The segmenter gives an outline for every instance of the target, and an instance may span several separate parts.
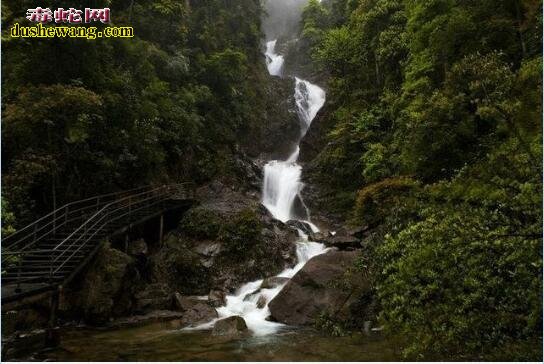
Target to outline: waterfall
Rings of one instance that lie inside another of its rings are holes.
[[[301,192],[304,186],[301,180],[302,167],[297,162],[300,149],[298,144],[291,155],[284,161],[273,160],[267,163],[264,168],[263,196],[262,203],[275,218],[283,222],[294,219],[299,219],[294,210],[295,201],[299,198],[302,203]],[[269,289],[260,289],[263,279],[243,285],[233,296],[227,296],[227,301],[225,306],[218,309],[219,317],[238,315],[244,318],[249,329],[256,335],[266,335],[274,332],[284,325],[266,320],[270,313],[268,306],[269,302],[280,292],[284,285]],[[319,87],[305,80],[296,78],[294,95],[301,126],[300,141],[306,133],[320,108],[325,104],[325,92]],[[298,229],[300,239],[297,243],[297,263],[295,267],[287,269],[278,275],[278,277],[292,278],[306,263],[310,258],[328,251],[323,244],[309,241],[307,235]],[[283,62],[283,57],[274,53],[276,40],[267,43],[267,59],[271,60],[268,64],[269,74],[274,75],[280,75]],[[306,219],[300,219],[309,225],[315,233],[320,230],[309,221],[309,213]],[[259,309],[258,302],[262,296],[267,303]]]
[[[303,188],[303,184],[300,179],[302,170],[301,166],[296,163],[299,155],[300,147],[297,145],[291,156],[284,161],[278,161],[274,160],[267,163],[264,168],[263,204],[271,213],[275,218],[283,222],[300,217],[294,214],[293,208],[296,198],[301,198],[300,193]],[[305,135],[320,108],[324,105],[325,99],[325,92],[319,87],[306,81],[295,77],[295,86],[294,95],[298,113],[301,124],[301,131],[300,140]]]
[[[280,55],[275,53],[275,49],[277,40],[273,40],[268,42],[267,41],[265,54],[266,58],[267,67],[270,75],[277,76],[282,76],[282,70],[284,61],[284,57]]]
[[[284,161],[273,160],[265,164],[262,203],[276,219],[285,222],[295,219],[302,221],[308,224],[315,233],[320,230],[309,220],[309,212],[303,217],[298,216],[294,209],[297,199],[304,205],[300,194],[304,186],[301,180],[302,167],[297,163],[300,148],[298,144],[291,155]],[[272,288],[261,288],[264,279],[246,283],[233,294],[226,297],[226,305],[216,309],[220,318],[191,329],[209,329],[219,319],[236,315],[243,317],[248,327],[254,335],[258,336],[272,334],[285,325],[279,323],[268,321],[267,318],[270,314],[268,304],[281,290],[285,284]],[[320,108],[325,104],[325,92],[319,87],[305,80],[296,78],[294,95],[301,126],[300,141],[306,133]],[[324,244],[308,241],[308,235],[298,229],[299,239],[296,243],[297,264],[293,267],[286,269],[276,276],[291,279],[311,258],[327,251]],[[267,64],[270,75],[281,76],[283,61],[283,57],[275,53],[276,39],[267,43],[266,54]],[[264,300],[264,305],[258,302]]]
[[[311,123],[325,102],[325,92],[319,87],[307,81],[295,78],[296,82],[295,91],[295,99],[297,106],[297,111],[302,124],[302,133],[301,138],[304,137]]]

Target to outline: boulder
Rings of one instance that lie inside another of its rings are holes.
[[[96,324],[100,325],[108,322],[111,317],[117,317],[130,314],[132,310],[132,297],[134,289],[140,284],[139,274],[135,266],[135,260],[128,255],[105,244],[99,251],[85,271],[67,287],[65,301],[62,306],[66,311],[77,312],[79,318],[83,317],[88,324]]]
[[[152,281],[166,283],[176,291],[194,295],[203,295],[208,293],[211,288],[211,279],[209,269],[202,264],[201,256],[190,249],[190,245],[185,239],[171,234],[159,251],[150,258],[149,266]]]
[[[322,232],[310,233],[308,238],[310,242],[311,241],[321,243],[325,244],[324,243],[333,236],[330,232],[326,231]]]
[[[154,310],[165,310],[170,308],[171,304],[171,299],[172,295],[170,289],[167,285],[160,283],[154,283],[146,286],[141,289],[135,293],[135,311],[138,313],[143,313],[148,312]]]
[[[220,307],[225,305],[226,301],[226,294],[224,291],[218,290],[211,290],[208,296],[208,300],[213,307]]]
[[[144,239],[138,239],[140,240],[133,241],[128,244],[127,249],[127,253],[132,256],[146,256],[148,253],[148,247]]]
[[[248,333],[248,329],[244,319],[239,316],[232,316],[227,318],[219,320],[215,323],[212,331],[212,335],[217,336],[238,336],[243,335]]]
[[[184,314],[181,320],[184,326],[191,325],[196,325],[208,322],[218,317],[217,311],[205,301],[198,297],[190,296],[183,296],[179,295],[175,295],[175,300],[176,308]]]
[[[320,314],[326,312],[330,315],[341,319],[349,317],[351,307],[362,293],[370,290],[370,283],[360,274],[345,274],[352,266],[359,252],[351,251],[331,251],[325,254],[314,257],[290,280],[282,290],[269,304],[272,318],[277,321],[291,325],[308,325],[313,324],[316,317]]]
[[[284,284],[288,282],[290,278],[282,277],[270,277],[263,280],[263,281],[260,287],[262,289],[270,289]]]

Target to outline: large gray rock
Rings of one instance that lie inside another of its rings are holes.
[[[212,335],[217,336],[239,336],[248,333],[248,329],[244,319],[239,316],[232,316],[227,318],[219,320],[216,322],[213,328]]]
[[[67,311],[77,314],[77,318],[83,317],[88,324],[96,324],[100,325],[108,322],[110,318],[130,314],[132,310],[132,299],[133,291],[141,284],[134,258],[118,250],[111,248],[107,243],[99,251],[86,270],[67,288],[65,300],[60,311]]]
[[[176,308],[183,313],[182,321],[183,325],[188,326],[188,325],[192,326],[208,322],[218,317],[217,311],[207,303],[208,302],[197,297],[191,296],[182,296],[177,294],[174,295]]]
[[[350,307],[362,293],[370,289],[368,281],[361,274],[345,274],[351,268],[359,252],[351,251],[331,251],[325,254],[312,258],[287,284],[282,290],[269,304],[272,318],[277,321],[291,325],[307,325],[312,324],[318,315],[325,312],[332,316],[342,319],[349,315]]]

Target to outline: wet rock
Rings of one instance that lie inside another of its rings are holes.
[[[144,239],[138,239],[140,240],[133,241],[129,243],[127,249],[127,253],[132,256],[146,256],[148,253],[148,247]]]
[[[59,328],[55,328],[52,330],[39,329],[28,332],[15,334],[7,338],[2,337],[2,361],[12,361],[12,360],[26,357],[31,354],[44,349],[47,347],[51,347],[52,341],[47,338],[58,338],[60,334]]]
[[[361,243],[359,239],[353,236],[347,235],[335,235],[325,240],[325,244],[330,247],[335,247],[341,250],[352,250],[361,248]]]
[[[331,232],[325,231],[322,232],[310,233],[308,239],[311,241],[320,243],[324,244],[329,239],[334,236],[330,233]]]
[[[208,296],[208,300],[213,307],[220,307],[225,305],[226,301],[226,294],[224,291],[218,290],[211,290]]]
[[[293,78],[285,78],[273,77],[263,84],[264,99],[266,104],[263,110],[265,123],[263,125],[258,136],[251,141],[244,143],[251,157],[255,157],[264,152],[268,154],[267,159],[285,160],[292,152],[297,143],[300,136],[300,123],[293,93],[295,82]]]
[[[248,329],[244,319],[239,316],[232,316],[227,318],[219,320],[216,322],[213,328],[212,335],[217,336],[239,336],[248,333]]]
[[[260,295],[258,299],[256,304],[257,308],[261,309],[265,307],[267,302],[265,297],[261,295]]]
[[[352,250],[361,248],[361,240],[355,236],[351,234],[351,230],[350,232],[343,228],[341,228],[333,234],[327,231],[323,232],[313,233],[309,235],[309,240],[324,244],[329,247],[335,247],[341,250]],[[359,230],[355,231],[355,232],[359,233]]]
[[[327,135],[335,126],[335,119],[329,116],[333,109],[327,102],[322,109],[317,114],[313,121],[311,126],[301,141],[300,146],[300,151],[299,160],[303,162],[310,162],[317,158],[327,144]]]
[[[343,251],[331,251],[325,254],[312,258],[286,285],[282,290],[269,304],[271,315],[276,321],[291,325],[312,325],[317,316],[325,311],[333,316],[341,319],[349,316],[351,307],[362,293],[370,290],[370,283],[361,275],[346,275],[347,270],[352,268],[358,253],[353,251],[349,252]]]
[[[296,229],[299,229],[304,233],[308,235],[313,233],[313,231],[310,225],[309,224],[302,221],[294,220],[290,220],[286,222],[286,225],[290,226]]]
[[[288,282],[290,278],[282,277],[269,277],[271,278],[266,278],[262,283],[260,287],[262,289],[269,289],[277,287],[282,285]]]
[[[254,291],[245,295],[243,301],[253,301],[258,298],[259,293],[259,289],[258,289]]]
[[[183,310],[183,303],[184,305],[183,297],[179,292],[175,292],[173,295],[173,306],[174,308],[179,310]]]
[[[181,296],[177,302],[178,308],[183,314],[182,319],[182,323],[187,326],[188,325],[192,326],[208,322],[218,317],[217,311],[206,302],[198,297],[190,296]]]
[[[170,289],[167,285],[160,283],[155,283],[146,286],[135,294],[136,305],[135,306],[135,312],[140,313],[147,312],[153,310],[162,310],[169,309],[171,305],[171,299],[172,295]]]

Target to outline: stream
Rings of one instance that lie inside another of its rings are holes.
[[[39,354],[29,359],[63,361],[275,361],[395,361],[401,359],[395,345],[378,336],[368,336],[358,335],[343,337],[331,337],[309,329],[293,329],[285,328],[273,334],[264,336],[252,336],[233,340],[218,336],[212,336],[209,331],[194,331],[190,332],[171,328],[167,322],[135,328],[115,330],[85,329],[72,330],[64,335],[62,346]]]

